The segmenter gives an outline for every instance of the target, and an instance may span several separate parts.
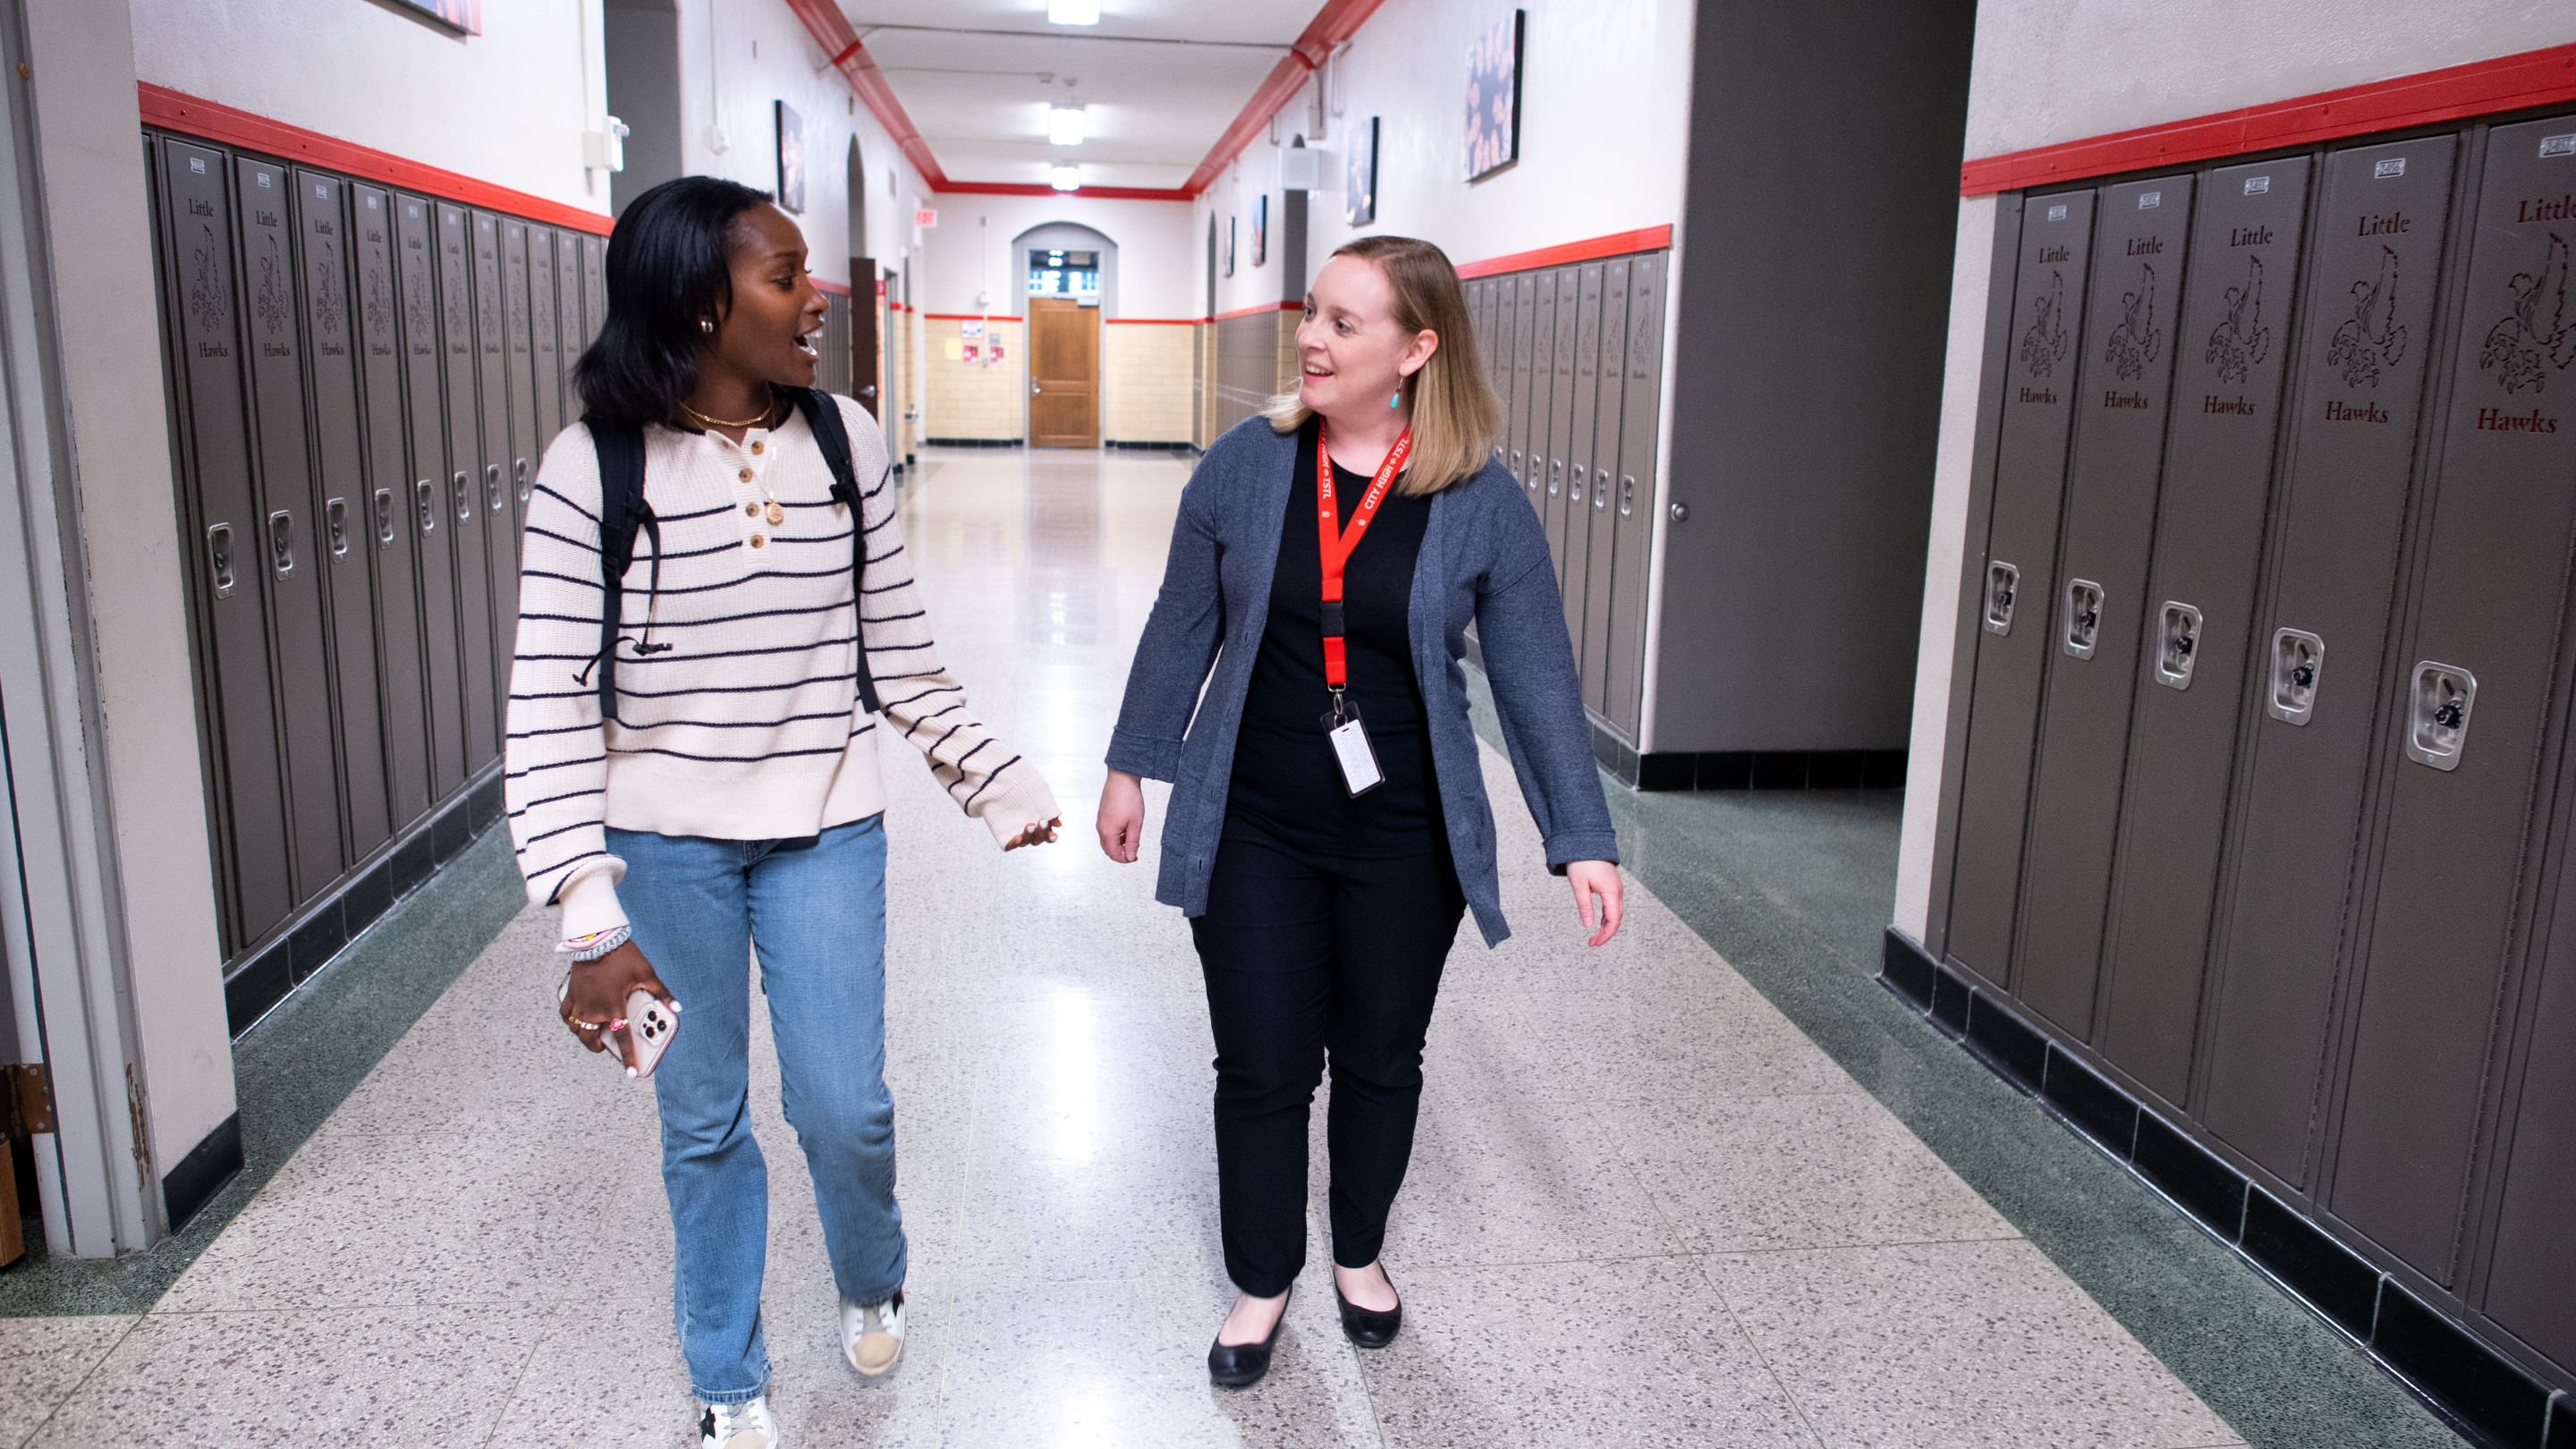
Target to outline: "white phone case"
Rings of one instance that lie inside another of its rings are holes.
[[[625,1034],[632,1049],[634,1070],[638,1078],[650,1077],[676,1032],[679,1020],[650,992],[639,989],[630,995],[626,1012],[627,1028]]]

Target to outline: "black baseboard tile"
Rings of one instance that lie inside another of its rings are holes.
[[[2369,1341],[2380,1288],[2380,1274],[2373,1267],[2266,1192],[2256,1188],[2249,1193],[2241,1239],[2243,1251],[2331,1321],[2365,1343]]]
[[[2562,1391],[2552,1400],[2545,1442],[2549,1449],[2576,1449],[2576,1398]]]
[[[191,1149],[161,1180],[169,1232],[177,1233],[240,1172],[245,1162],[240,1116],[236,1111]]]
[[[1633,783],[1641,791],[1662,792],[1690,790],[1695,788],[1698,756],[1686,753],[1647,753],[1639,755],[1637,775]]]
[[[925,446],[967,448],[1016,448],[1025,446],[1025,439],[950,438],[930,437],[922,440]]]
[[[1191,453],[1196,451],[1195,444],[1185,441],[1116,440],[1105,440],[1102,445],[1105,449],[1120,450],[1153,451]]]
[[[2141,1114],[2136,1102],[2052,1043],[2040,1096],[2063,1116],[2125,1163],[2132,1157]]]
[[[399,900],[428,880],[437,867],[435,844],[430,831],[423,829],[401,842],[387,860],[388,884],[392,898]]]
[[[389,857],[380,861],[350,885],[343,896],[341,906],[348,936],[352,941],[390,908],[397,894],[392,887],[391,861]]]
[[[469,794],[466,804],[470,832],[476,836],[501,816],[503,811],[503,781],[497,774]]]
[[[1906,752],[1901,750],[1757,751],[1656,752],[1642,757],[1633,784],[1642,791],[1675,791],[1873,789],[1903,788],[1906,771]]]
[[[320,903],[288,936],[290,973],[295,981],[301,982],[318,970],[345,946],[350,934],[346,928],[339,894]]]
[[[1883,935],[1881,980],[1920,1010],[1928,1012],[1932,1006],[1940,974],[1937,964],[1897,927],[1889,925]]]
[[[1954,1038],[1964,1038],[1971,1002],[1974,995],[1973,988],[1944,968],[1937,977],[1930,1015],[1932,1022]]]
[[[473,839],[467,800],[461,798],[438,814],[429,827],[434,857],[438,865],[443,865],[464,849]]]
[[[281,938],[235,969],[224,979],[229,1034],[237,1039],[288,994],[296,983],[291,968],[290,941]]]
[[[2141,1111],[2130,1164],[2142,1177],[2206,1225],[2226,1243],[2237,1246],[2242,1237],[2248,1189],[2247,1179],[2195,1142],[2150,1112]]]
[[[2392,1282],[2382,1287],[2371,1344],[2374,1354],[2445,1408],[2509,1449],[2542,1449],[2551,1411],[2550,1391],[2498,1358],[2494,1353]]]
[[[2023,1089],[2036,1094],[2043,1084],[2049,1048],[2044,1037],[1997,1006],[1991,997],[1975,992],[1968,1005],[1965,1035],[1972,1048]]]

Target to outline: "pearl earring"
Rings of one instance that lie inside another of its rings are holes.
[[[702,332],[711,335],[716,331],[716,327],[712,320],[702,318],[700,324]]]

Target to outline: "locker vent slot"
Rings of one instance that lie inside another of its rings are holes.
[[[2472,674],[2465,669],[2432,661],[2421,661],[2413,669],[2406,753],[2410,759],[2446,772],[2456,768],[2462,756],[2477,682]]]
[[[2311,719],[2321,674],[2324,645],[2319,635],[2284,627],[2276,632],[2273,645],[2269,687],[2266,699],[2267,712],[2273,717],[2294,726],[2304,726]]]

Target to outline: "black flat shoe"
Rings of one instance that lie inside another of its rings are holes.
[[[1293,1299],[1293,1283],[1268,1338],[1256,1344],[1230,1345],[1214,1342],[1208,1354],[1208,1364],[1211,1382],[1218,1387],[1238,1389],[1250,1386],[1266,1374],[1289,1304]]]
[[[1356,1306],[1340,1291],[1336,1276],[1335,1288],[1342,1326],[1347,1338],[1359,1348],[1372,1349],[1387,1347],[1397,1337],[1402,1321],[1402,1306],[1400,1302],[1394,1309],[1381,1313]],[[1391,1276],[1388,1281],[1392,1290]]]

